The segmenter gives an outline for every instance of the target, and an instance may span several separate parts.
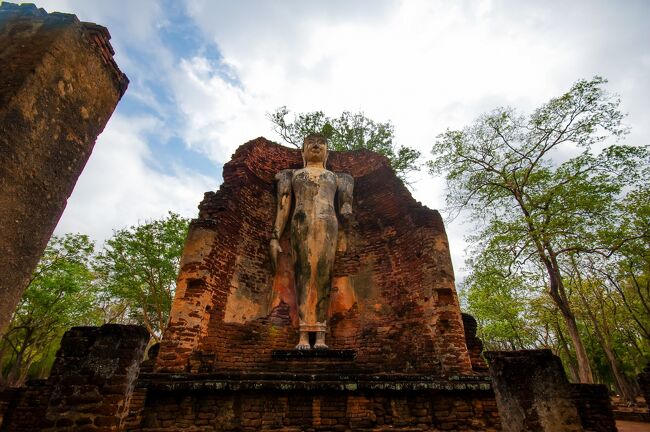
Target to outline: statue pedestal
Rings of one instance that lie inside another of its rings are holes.
[[[358,374],[364,369],[356,363],[357,350],[352,349],[312,349],[306,350],[290,349],[284,350],[282,349],[272,350],[272,366],[266,369],[294,374],[303,374],[305,373],[318,375],[330,373],[347,374]]]
[[[292,350],[272,350],[272,356],[273,360],[299,360],[303,359],[307,360],[312,359],[350,360],[353,360],[356,356],[356,350],[350,349],[320,349],[300,350],[294,349]]]

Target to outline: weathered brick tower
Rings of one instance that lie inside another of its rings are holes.
[[[20,5],[4,2],[0,6],[0,298],[0,335],[8,323],[36,265],[64,209],[77,180],[93,149],[97,136],[101,133],[127,86],[128,80],[114,62],[109,33],[105,28],[95,24],[80,22],[75,15],[58,13],[49,14],[31,4]]]
[[[372,152],[332,153],[328,161],[332,171],[350,173],[355,180],[353,221],[348,229],[339,232],[340,241],[334,268],[329,319],[330,327],[328,339],[332,353],[346,349],[354,358],[328,357],[327,367],[365,373],[420,373],[444,376],[473,374],[462,322],[446,235],[440,214],[417,203],[391,170],[386,159]],[[275,217],[276,203],[274,175],[283,169],[302,166],[301,152],[258,139],[239,148],[224,170],[224,182],[218,193],[207,193],[201,205],[199,218],[192,223],[182,260],[182,266],[169,326],[162,342],[156,368],[160,372],[264,371],[312,368],[319,370],[323,364],[313,365],[313,360],[274,359],[273,350],[290,350],[295,346],[297,326],[293,268],[290,264],[288,229],[280,239],[285,253],[279,259],[279,269],[275,278],[271,270],[268,247]]]
[[[442,425],[454,430],[492,430],[498,426],[498,415],[475,333],[475,321],[460,312],[446,235],[440,214],[417,203],[391,170],[385,157],[368,151],[329,153],[328,170],[350,174],[354,180],[353,218],[345,229],[339,230],[328,317],[327,350],[295,350],[298,329],[293,269],[289,255],[289,239],[286,231],[279,240],[284,252],[279,258],[275,277],[268,256],[276,209],[276,173],[284,169],[302,167],[301,153],[260,138],[241,146],[224,168],[223,183],[218,192],[206,192],[198,218],[192,222],[184,252],[171,317],[156,359],[150,360],[153,372],[141,374],[131,408],[130,430],[180,430],[187,424],[207,430],[351,430],[385,426],[404,431],[418,424],[430,431]],[[470,333],[465,333],[464,318]]]

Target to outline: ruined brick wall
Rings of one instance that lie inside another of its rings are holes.
[[[96,138],[103,129],[129,82],[113,61],[108,32],[105,28],[89,23],[82,23],[73,15],[57,13],[50,14],[29,4],[19,6],[3,1],[0,7],[0,298],[0,334],[8,323],[35,267],[63,211],[74,186],[92,151]]]
[[[650,410],[650,363],[648,363],[642,372],[638,376],[638,383],[641,390],[641,393],[645,400],[647,406]]]
[[[340,230],[339,247],[334,268],[327,340],[331,349],[356,349],[356,358],[348,367],[353,370],[442,374],[472,374],[445,230],[439,213],[417,203],[391,170],[386,159],[369,151],[330,153],[328,169],[351,174],[355,181],[352,223],[348,229]],[[163,338],[157,365],[160,371],[256,370],[280,367],[272,358],[273,349],[292,349],[297,340],[296,309],[293,285],[293,272],[288,254],[280,254],[277,277],[272,276],[268,250],[276,206],[273,176],[281,169],[302,167],[300,152],[259,138],[240,147],[223,170],[224,181],[218,192],[206,194],[200,206],[199,218],[192,222],[185,248],[169,326]],[[288,229],[280,241],[284,250],[289,251]]]
[[[41,430],[43,415],[47,409],[47,405],[50,395],[51,388],[47,385],[46,380],[33,380],[27,382],[24,387],[4,391],[2,398],[6,404],[4,413],[0,429],[4,432],[31,432]]]
[[[12,404],[14,400],[18,399],[17,393],[20,389],[9,388],[11,389],[6,389],[0,392],[0,425],[1,425],[6,415],[13,410]]]
[[[52,432],[74,431],[103,432],[123,430],[140,368],[140,364],[149,336],[144,328],[137,326],[108,324],[101,327],[74,327],[64,335],[49,379],[29,382],[25,387],[8,391],[0,396],[4,410],[0,430],[11,432],[45,431]],[[142,395],[136,392],[136,406]]]
[[[142,417],[145,407],[147,392],[147,388],[136,388],[131,397],[129,407],[129,411],[124,421],[122,430],[130,430],[139,428],[142,421]]]
[[[74,327],[64,335],[47,384],[52,388],[47,411],[45,415],[47,430],[58,431],[60,427],[79,427],[84,426],[90,431],[109,431],[120,430],[128,412],[130,401],[140,369],[140,365],[149,337],[148,332],[141,326],[108,324],[101,327]]]
[[[504,432],[538,431],[543,432],[583,432],[583,420],[576,405],[573,392],[564,372],[560,359],[549,350],[522,350],[520,351],[491,351],[485,353],[490,369],[490,374]],[[588,407],[582,406],[585,416],[589,415]]]
[[[612,406],[608,390],[606,386],[601,384],[579,384],[571,383],[571,393],[572,397],[575,402],[584,432],[617,432],[617,429]]]
[[[478,324],[475,318],[469,314],[465,313],[462,313],[463,324],[465,331],[465,338],[471,361],[473,371],[478,374],[487,375],[489,370],[487,364],[482,356],[483,346],[481,339],[476,336]]]

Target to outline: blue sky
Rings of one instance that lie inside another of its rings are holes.
[[[148,45],[143,46],[127,44],[121,46],[125,56],[140,62],[150,73],[141,73],[141,69],[137,70],[130,90],[118,106],[117,112],[124,117],[152,114],[164,122],[167,129],[164,138],[155,130],[147,134],[147,141],[156,147],[156,158],[148,161],[154,169],[166,172],[176,164],[204,175],[214,177],[216,172],[220,171],[222,165],[208,159],[199,151],[186,147],[183,137],[176,132],[183,127],[183,115],[175,108],[175,96],[169,92],[169,78],[157,74],[159,58],[152,54]],[[161,8],[165,9],[164,20],[156,30],[159,41],[166,49],[174,62],[187,58],[200,57],[208,59],[216,70],[221,66],[221,56],[215,43],[206,39],[194,22],[187,14],[183,5],[173,1],[160,2]]]
[[[427,160],[434,138],[447,128],[462,128],[479,115],[498,106],[510,105],[525,113],[567,90],[575,80],[600,75],[609,79],[608,91],[620,94],[631,132],[626,143],[650,143],[650,25],[650,1],[636,0],[622,2],[593,0],[559,1],[480,0],[476,1],[411,0],[324,1],[306,0],[249,0],[138,1],[46,0],[35,3],[48,11],[74,13],[82,20],[102,24],[110,30],[118,64],[131,80],[130,87],[99,139],[55,232],[86,232],[100,243],[116,229],[165,215],[169,209],[193,218],[204,192],[219,188],[222,166],[239,145],[260,135],[279,141],[265,115],[283,104],[294,112],[321,110],[334,117],[344,110],[362,111],[377,121],[393,121],[397,144],[419,148]],[[431,208],[444,208],[444,182],[422,171],[413,176],[415,197]],[[457,220],[447,224],[455,267],[462,275],[464,234],[473,228]]]

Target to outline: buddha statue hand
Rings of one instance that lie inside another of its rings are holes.
[[[278,254],[283,252],[282,248],[281,247],[277,238],[272,238],[270,241],[270,252],[272,269],[274,274],[275,274],[277,270],[277,266]]]

